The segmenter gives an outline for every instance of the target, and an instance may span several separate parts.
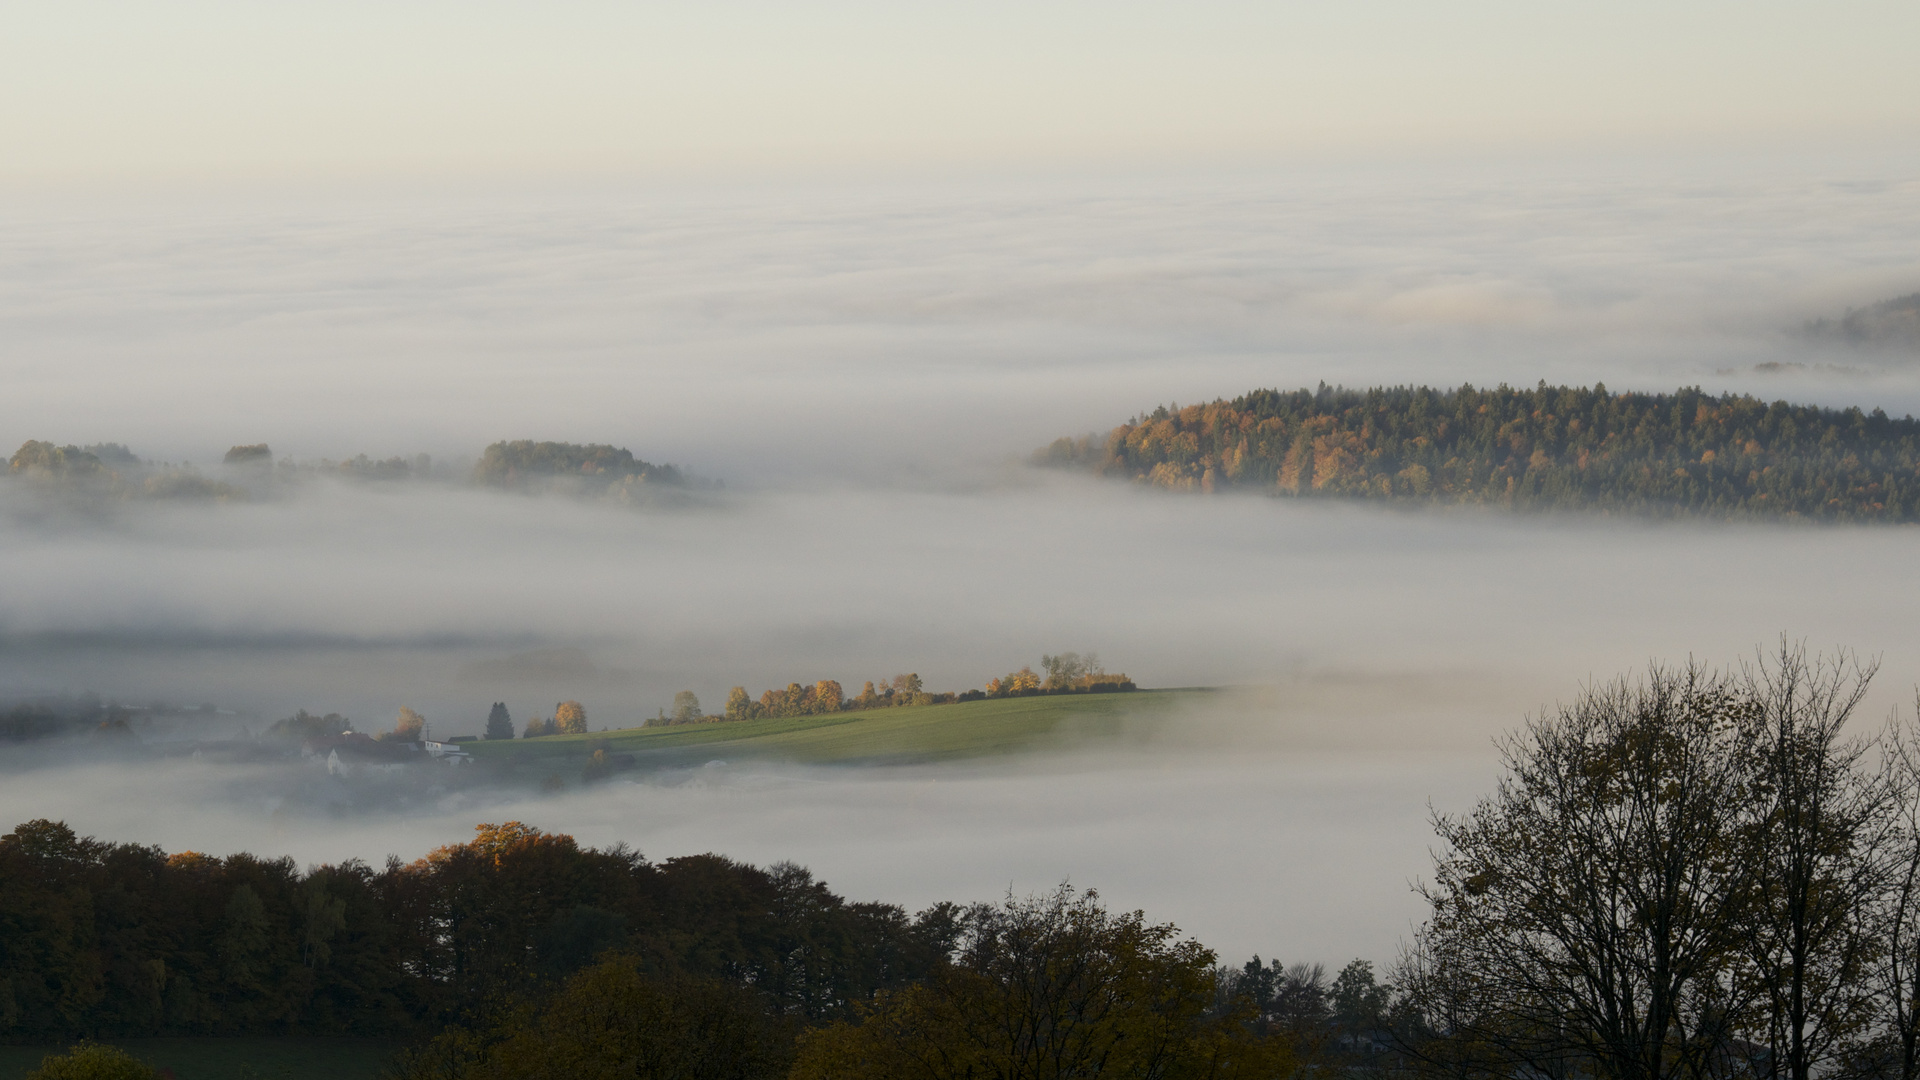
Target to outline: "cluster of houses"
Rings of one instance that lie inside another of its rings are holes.
[[[444,741],[424,739],[416,741],[382,740],[357,731],[347,731],[334,735],[306,739],[302,746],[302,757],[323,763],[331,775],[344,777],[367,774],[392,773],[434,763],[457,767],[473,765],[474,759],[462,744],[475,741],[475,736],[457,736]]]

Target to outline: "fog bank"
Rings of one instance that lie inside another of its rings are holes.
[[[641,187],[480,198],[280,199],[105,205],[18,201],[0,213],[0,369],[9,380],[0,433],[74,443],[125,441],[147,456],[208,463],[234,443],[266,441],[301,458],[420,453],[469,458],[497,438],[609,441],[741,485],[852,478],[916,485],[991,465],[1062,435],[1109,428],[1139,410],[1277,385],[1566,381],[1671,390],[1682,383],[1909,412],[1920,398],[1912,363],[1819,350],[1784,333],[1813,318],[1920,288],[1920,186],[1905,158],[1879,160],[1657,159],[1383,169],[1291,169],[1236,176],[1126,177],[992,185],[690,190]]]
[[[264,442],[295,458],[434,454],[442,481],[356,484],[317,479],[261,502],[73,502],[0,483],[0,692],[218,704],[217,735],[245,732],[306,707],[380,731],[407,705],[443,736],[478,732],[496,700],[522,722],[565,698],[584,702],[592,727],[638,724],[688,689],[717,710],[729,689],[918,672],[931,690],[962,690],[1061,650],[1093,651],[1144,686],[1240,686],[1137,738],[1009,760],[882,770],[801,770],[754,762],[548,798],[436,795],[328,816],[288,797],[315,776],[204,761],[117,762],[85,739],[45,756],[0,746],[0,826],[48,815],[111,839],[322,860],[417,855],[508,816],[663,857],[713,849],[753,861],[800,860],[848,895],[916,903],[1042,888],[1066,878],[1180,924],[1228,952],[1385,959],[1418,910],[1404,885],[1426,867],[1426,803],[1461,809],[1492,782],[1491,736],[1649,658],[1728,664],[1786,635],[1884,660],[1864,722],[1876,723],[1920,682],[1913,530],[1563,518],[1174,494],[1024,468],[1023,455],[1056,436],[1106,428],[1152,405],[1320,382],[1572,382],[1671,390],[1677,385],[1920,412],[1920,358],[1796,337],[1801,321],[1920,288],[1920,185],[1895,167],[1673,162],[1574,169],[1311,172],[1005,188],[602,193],[504,199],[64,207],[21,203],[0,211],[0,436],[127,445],[146,457],[211,466],[230,445]],[[727,483],[676,505],[637,506],[487,491],[444,481],[490,441],[518,437],[609,442]]]

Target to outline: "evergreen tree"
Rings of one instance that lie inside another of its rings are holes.
[[[485,735],[486,740],[511,740],[514,736],[514,727],[508,710],[504,702],[497,702],[492,705],[486,724]]]

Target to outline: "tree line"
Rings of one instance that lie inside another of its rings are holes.
[[[164,1035],[388,1034],[416,1040],[394,1072],[404,1078],[683,1076],[730,1078],[988,1075],[1012,1061],[1021,1075],[1271,1077],[1293,1052],[1266,968],[1219,969],[1212,951],[1140,913],[1107,911],[1095,893],[1070,889],[993,904],[938,903],[914,915],[893,904],[848,902],[792,863],[760,869],[710,854],[651,863],[622,845],[600,850],[514,822],[479,827],[473,840],[377,868],[357,861],[298,870],[289,858],[215,857],[83,838],[61,823],[37,819],[0,837],[0,1034],[13,1042]],[[915,1072],[924,1059],[958,1071]],[[1035,1074],[1051,1060],[1073,1071]],[[119,1058],[84,1050],[75,1061]]]
[[[755,989],[774,1013],[819,1021],[852,1015],[853,1004],[923,974],[939,950],[955,909],[945,904],[913,917],[894,905],[848,903],[796,865],[758,868],[709,854],[651,863],[627,848],[595,849],[515,822],[480,826],[473,841],[441,847],[422,859],[374,866],[358,861],[300,870],[290,858],[220,857],[84,838],[62,823],[37,819],[0,836],[0,1037],[10,1040],[179,1034],[367,1034],[428,1032],[496,998],[550,985],[614,950],[660,975],[722,979]]]
[[[66,445],[28,439],[9,460],[7,473],[38,490],[126,499],[185,498],[246,501],[270,488],[318,477],[383,482],[432,479],[435,474],[433,459],[425,454],[378,459],[362,454],[342,460],[321,459],[299,462],[289,457],[276,458],[267,443],[234,445],[223,454],[220,478],[207,477],[191,465],[143,460],[122,444]],[[703,486],[672,465],[655,465],[638,458],[628,449],[609,445],[516,440],[498,442],[486,447],[468,479],[483,487],[524,490],[558,488],[617,501],[642,501],[652,489]]]
[[[698,698],[691,690],[677,693],[671,715],[664,710],[651,724],[677,724],[799,717],[914,705],[932,705],[1048,694],[1130,692],[1138,687],[1125,673],[1106,673],[1096,654],[1066,653],[1042,656],[1043,675],[1026,666],[1005,676],[989,680],[984,688],[955,692],[928,692],[919,673],[898,673],[890,679],[865,682],[859,694],[849,696],[837,680],[823,679],[810,684],[793,682],[783,689],[768,689],[756,701],[743,686],[732,687],[722,714],[703,714]]]
[[[245,488],[206,477],[189,465],[155,464],[141,461],[119,444],[100,444],[84,447],[28,439],[8,461],[8,474],[39,490],[78,493],[126,499],[207,499],[217,501],[243,501],[250,496]]]
[[[543,719],[537,715],[528,721],[521,736],[528,739],[553,735],[586,734],[588,730],[586,708],[578,701],[568,700],[556,704],[552,717]],[[504,703],[495,703],[489,716],[486,732],[486,739],[512,738],[511,718]]]
[[[1834,409],[1689,389],[1666,393],[1611,393],[1604,387],[1549,386],[1543,381],[1534,389],[1393,387],[1263,390],[1203,405],[1160,407],[1101,436],[1057,440],[1034,455],[1041,465],[1084,468],[1158,487],[1198,491],[1249,489],[1287,497],[1332,497],[1727,518],[1789,517],[1821,520],[1910,521],[1920,517],[1920,421],[1852,408]]]

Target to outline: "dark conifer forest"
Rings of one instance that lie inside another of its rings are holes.
[[[1920,420],[1852,409],[1834,409],[1690,389],[1654,394],[1542,384],[1532,389],[1398,387],[1261,390],[1204,405],[1161,407],[1101,436],[1057,440],[1034,455],[1038,464],[1083,468],[1157,487],[1207,492],[1240,489],[1290,497],[1326,497],[1665,516],[1900,522],[1920,518]]]

